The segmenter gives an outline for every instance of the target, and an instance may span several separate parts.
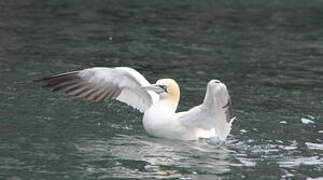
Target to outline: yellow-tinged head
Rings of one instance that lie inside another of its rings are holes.
[[[180,96],[180,90],[179,86],[175,80],[171,79],[160,79],[154,84],[147,86],[144,87],[145,89],[149,91],[153,91],[158,94],[160,98],[159,105],[169,108],[173,111],[175,112],[177,108],[179,102]]]
[[[161,102],[166,104],[176,111],[180,98],[180,90],[179,86],[175,80],[171,79],[161,79],[157,81],[156,84],[157,85],[164,89],[164,92],[160,93],[160,98]]]
[[[159,85],[165,89],[165,93],[162,93],[160,94],[162,99],[170,99],[179,101],[180,95],[180,90],[179,86],[175,80],[171,79],[161,79],[157,81],[156,84]]]

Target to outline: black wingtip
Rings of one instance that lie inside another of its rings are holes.
[[[47,76],[36,79],[33,80],[33,82],[42,82],[50,80],[55,78],[59,75],[49,75],[51,76]]]
[[[79,71],[73,71],[71,72],[70,72],[58,74],[47,76],[37,79],[33,80],[33,82],[48,82],[52,80],[60,79],[64,79],[65,77],[68,78],[78,78],[77,73],[78,75]]]
[[[53,79],[58,78],[69,76],[76,75],[80,72],[78,71],[72,71],[70,72],[69,72],[57,74],[46,76],[38,79],[32,80],[36,82],[37,82],[49,80]]]

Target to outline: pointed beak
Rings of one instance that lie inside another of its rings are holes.
[[[158,94],[166,92],[164,88],[163,88],[159,85],[155,84],[151,84],[151,85],[143,87],[145,90],[152,91],[156,92]]]

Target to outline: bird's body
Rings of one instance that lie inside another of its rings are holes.
[[[230,132],[232,123],[234,119],[232,112],[230,98],[226,86],[218,80],[211,80],[208,84],[205,97],[203,103],[185,112],[176,112],[180,97],[180,90],[178,84],[173,79],[162,79],[157,81],[156,84],[151,84],[138,72],[132,68],[122,67],[116,68],[92,68],[60,74],[43,78],[38,80],[44,83],[44,87],[48,87],[53,89],[53,91],[63,91],[67,94],[89,100],[94,100],[99,101],[105,99],[115,99],[125,103],[135,108],[144,113],[143,120],[144,129],[152,136],[172,139],[189,140],[194,140],[200,138],[208,138],[215,137],[224,141]]]
[[[156,105],[154,105],[150,108],[144,113],[143,122],[144,129],[152,136],[169,138],[174,137],[181,137],[181,135],[184,135],[185,129],[178,122],[176,118],[176,113],[170,111],[170,109],[158,105],[157,103]]]

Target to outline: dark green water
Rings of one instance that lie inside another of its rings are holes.
[[[0,179],[9,180],[78,179],[179,179],[183,180],[246,179],[323,179],[323,1],[278,0],[222,0],[216,1],[168,0],[164,1],[150,0],[128,1],[124,0],[66,1],[50,1],[32,0],[18,1],[2,0],[0,7]],[[179,109],[185,110],[200,103],[203,99],[206,83],[211,79],[219,79],[226,83],[231,93],[235,113],[237,117],[228,141],[224,145],[206,141],[180,142],[149,137],[143,130],[140,113],[120,103],[114,102],[93,103],[71,98],[58,93],[52,93],[28,81],[46,75],[85,68],[94,66],[127,66],[135,68],[146,76],[149,81],[153,82],[160,78],[169,77],[176,79],[182,87],[182,97]]]

